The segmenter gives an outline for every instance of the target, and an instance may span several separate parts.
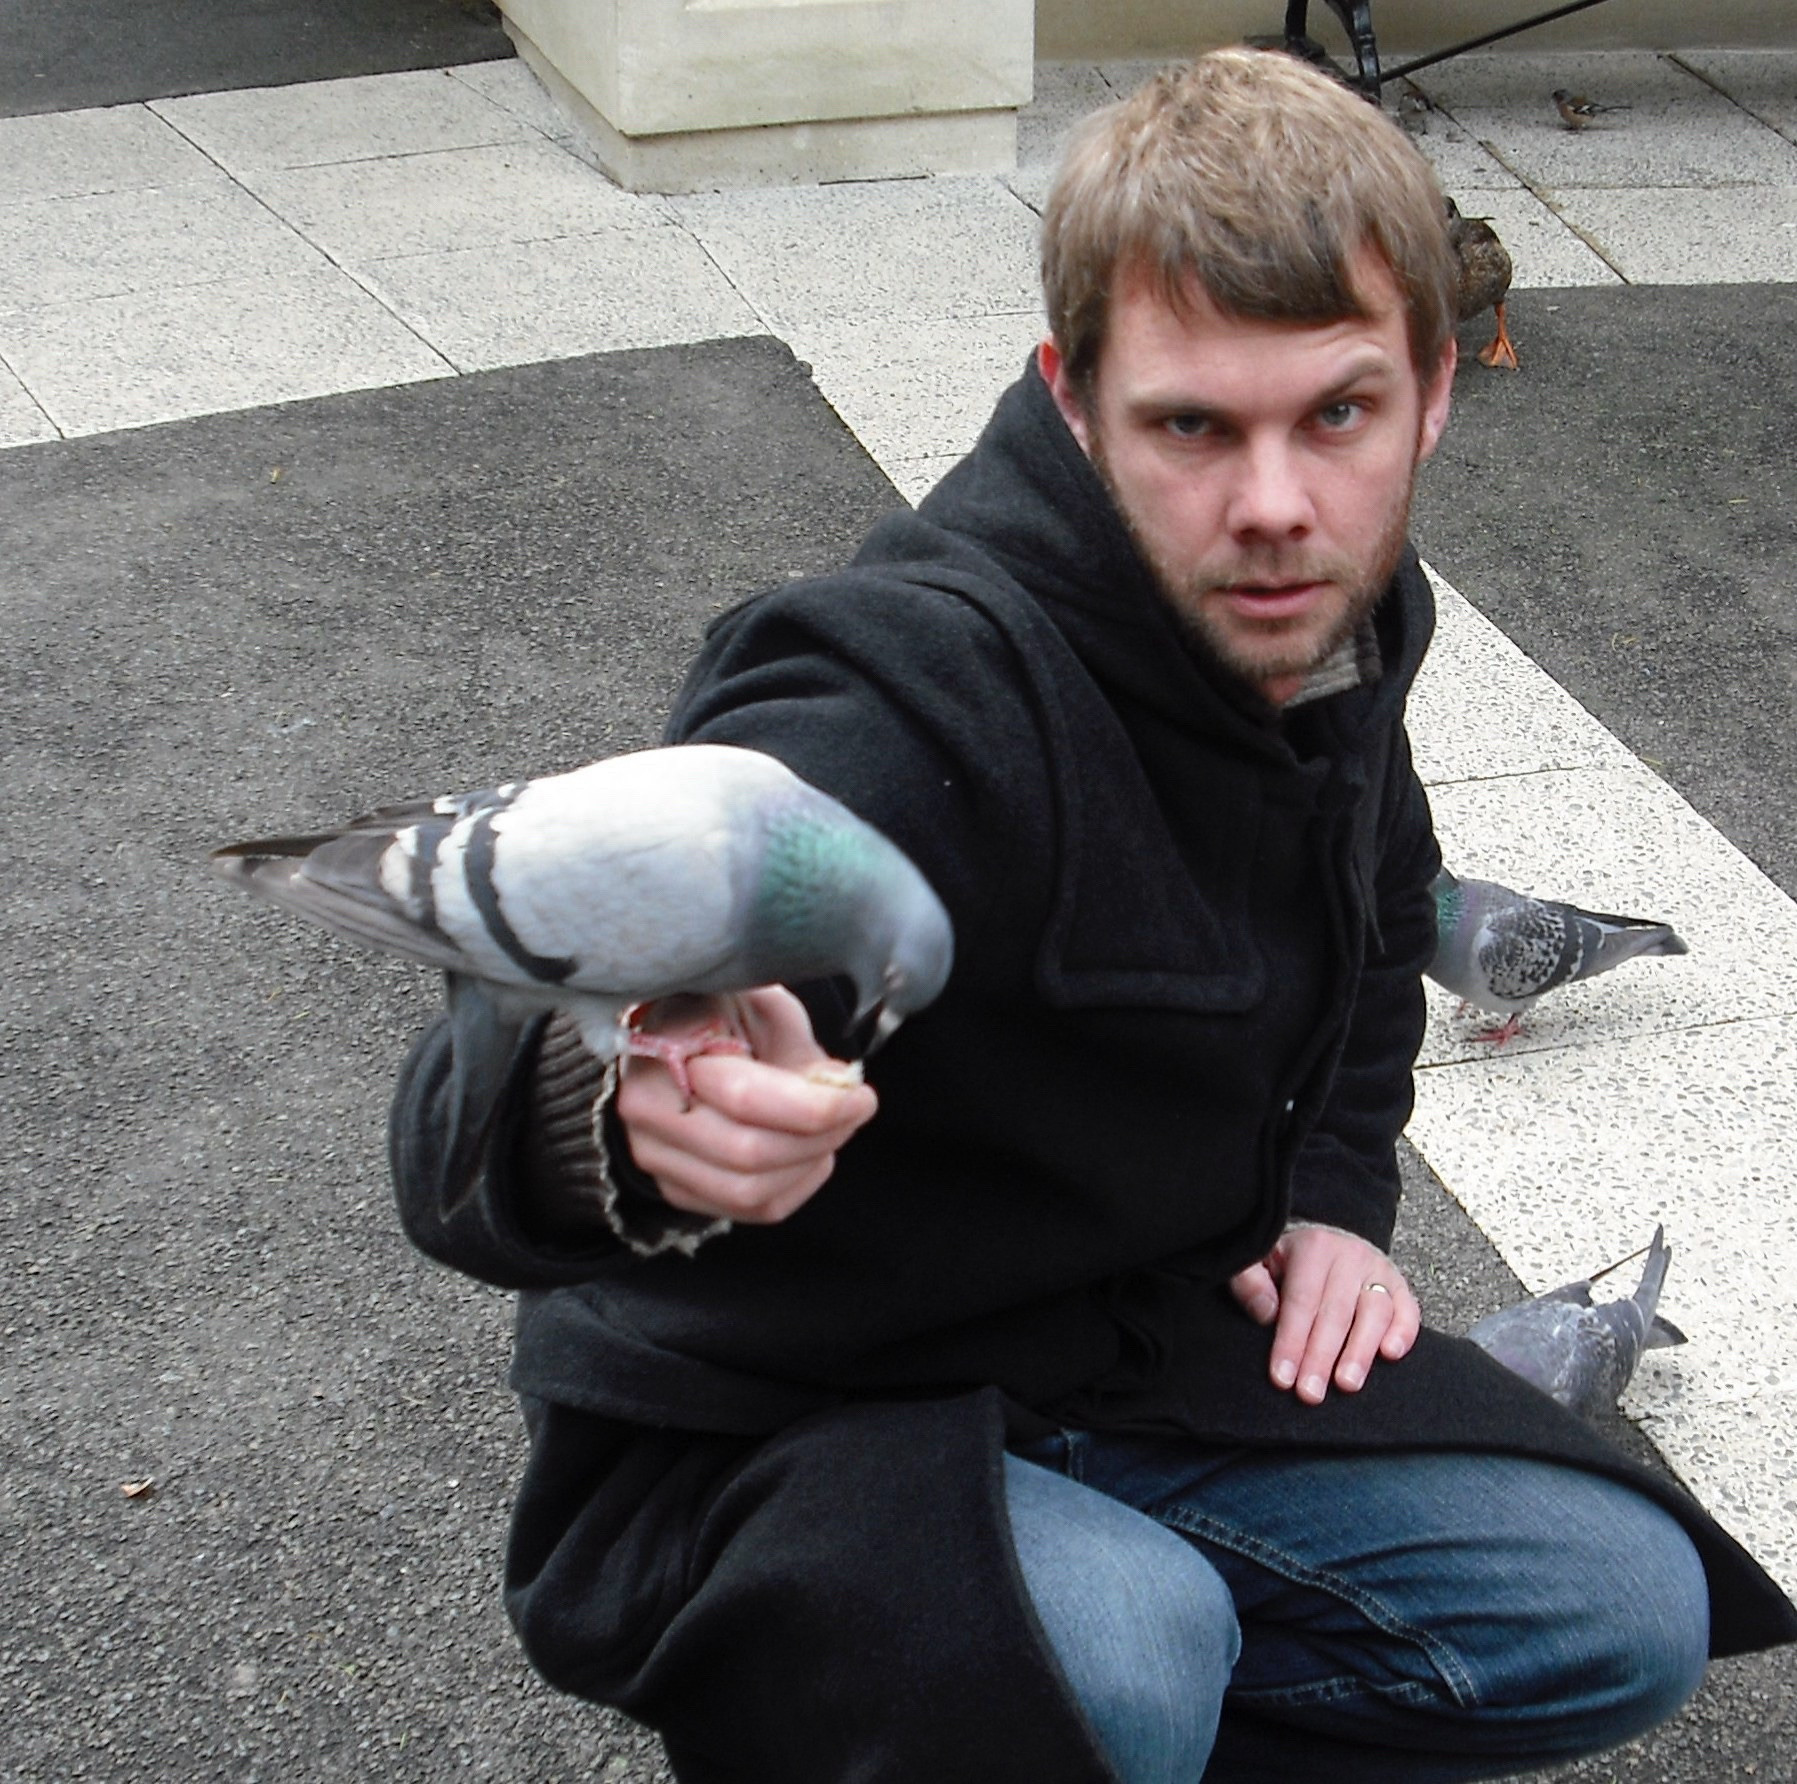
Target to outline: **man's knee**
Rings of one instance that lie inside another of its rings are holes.
[[[1639,1728],[1646,1729],[1676,1713],[1696,1690],[1707,1664],[1709,1641],[1709,1593],[1703,1566],[1689,1537],[1668,1511],[1638,1495],[1628,1494],[1631,1503],[1618,1512],[1611,1552],[1616,1576],[1613,1595],[1601,1624],[1610,1632],[1609,1650],[1599,1656],[1599,1675],[1606,1678],[1620,1713],[1632,1710]]]
[[[1214,1740],[1222,1697],[1240,1649],[1239,1631],[1229,1590],[1208,1562],[1180,1538],[1142,1514],[1050,1471],[1007,1457],[1006,1486],[1014,1543],[1026,1586],[1062,1672],[1120,1776],[1132,1784],[1195,1777]]]
[[[1516,1652],[1528,1656],[1495,1702],[1573,1705],[1613,1742],[1640,1732],[1671,1716],[1689,1699],[1702,1678],[1709,1647],[1709,1594],[1703,1563],[1675,1517],[1642,1494],[1603,1477],[1559,1469],[1549,1475],[1536,1565],[1544,1573],[1535,1632]]]

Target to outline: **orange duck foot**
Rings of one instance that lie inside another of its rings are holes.
[[[1512,369],[1519,369],[1519,362],[1507,330],[1504,306],[1501,302],[1495,306],[1497,333],[1493,341],[1476,355],[1481,363],[1491,367],[1503,366]]]

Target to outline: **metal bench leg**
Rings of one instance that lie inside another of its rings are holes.
[[[1370,101],[1379,104],[1381,82],[1378,53],[1370,12],[1370,0],[1327,0],[1327,4],[1342,22],[1354,53],[1356,68],[1355,87]],[[1284,31],[1286,49],[1314,62],[1327,63],[1327,55],[1307,36],[1308,0],[1288,0]]]

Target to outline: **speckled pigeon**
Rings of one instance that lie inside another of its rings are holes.
[[[1458,878],[1444,868],[1433,883],[1439,940],[1427,975],[1475,1008],[1507,1014],[1507,1021],[1476,1038],[1501,1044],[1519,1032],[1522,1011],[1546,993],[1568,983],[1589,978],[1637,957],[1686,954],[1687,946],[1664,922],[1587,911],[1565,903],[1531,897],[1495,882]]]
[[[567,1010],[593,1053],[607,1060],[628,1049],[662,1056],[684,1083],[683,1052],[632,1027],[633,1007],[680,992],[716,993],[844,976],[855,986],[857,1026],[873,1021],[876,1041],[939,994],[951,969],[952,937],[947,913],[917,867],[883,835],[764,753],[730,746],[686,745],[620,755],[568,772],[456,796],[389,806],[325,834],[237,843],[211,856],[222,876],[354,940],[446,971],[455,1044],[458,1146],[478,1147],[503,1089],[518,1026],[543,1009]],[[712,1034],[685,1053],[742,1044]]]
[[[1632,1296],[1593,1305],[1591,1283],[1619,1265],[1492,1314],[1476,1323],[1467,1334],[1470,1340],[1564,1406],[1587,1417],[1612,1408],[1633,1374],[1644,1349],[1681,1344],[1686,1336],[1656,1312],[1671,1252],[1657,1226],[1639,1284]]]

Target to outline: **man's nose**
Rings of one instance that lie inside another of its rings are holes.
[[[1314,508],[1299,459],[1289,440],[1249,437],[1243,444],[1230,503],[1229,526],[1235,536],[1284,540],[1306,534],[1316,522]]]

